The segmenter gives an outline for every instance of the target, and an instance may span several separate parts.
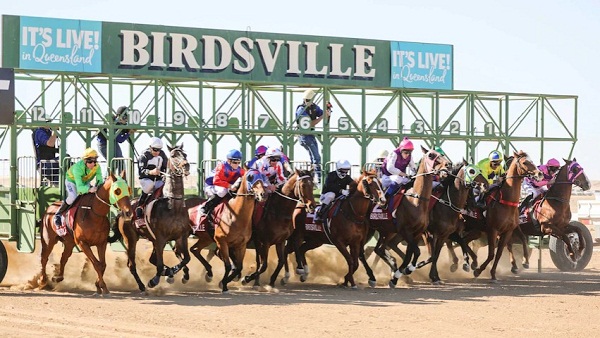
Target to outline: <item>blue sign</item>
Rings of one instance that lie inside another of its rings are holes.
[[[95,21],[74,20],[31,17],[20,17],[20,42],[19,69],[84,72],[101,72],[102,23]]]
[[[391,87],[400,88],[409,88],[443,90],[453,90],[453,45],[448,45],[407,42],[391,42]]]

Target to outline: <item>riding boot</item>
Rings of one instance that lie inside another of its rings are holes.
[[[476,201],[475,206],[482,209],[483,210],[487,209],[486,208],[485,200],[484,196],[479,196],[479,197]]]
[[[54,222],[58,228],[59,227],[62,226],[62,221],[61,214],[69,208],[71,206],[65,201],[63,201],[61,205],[54,215]]]
[[[143,217],[143,209],[148,198],[148,196],[150,195],[143,192],[142,193],[138,201],[138,205],[136,209],[136,216],[139,220],[140,219]]]
[[[313,219],[315,221],[322,221],[325,213],[328,208],[328,205],[326,204],[322,204],[322,205],[318,207],[318,209],[315,213],[315,215]]]
[[[533,199],[533,194],[530,194],[520,203],[519,208],[519,214],[523,213],[523,211],[527,208],[529,204]]]
[[[218,195],[215,195],[208,199],[205,203],[201,208],[201,211],[203,215],[208,215],[223,199],[223,197],[219,197]]]

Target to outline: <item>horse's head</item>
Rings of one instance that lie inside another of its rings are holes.
[[[442,179],[446,177],[451,166],[451,162],[449,160],[446,156],[441,154],[434,149],[428,150],[422,146],[421,147],[424,154],[423,160],[425,163],[426,172],[431,172],[434,174],[438,174]]]
[[[295,169],[295,173],[293,177],[295,176],[294,188],[294,193],[295,197],[299,199],[305,206],[308,213],[313,213],[316,207],[316,204],[313,193],[314,187],[313,175],[314,171],[313,172],[312,168],[309,170],[303,170]],[[292,180],[290,177],[290,181]]]
[[[121,176],[115,175],[109,168],[109,175],[104,183],[104,187],[105,187],[109,194],[109,203],[112,205],[117,205],[120,210],[122,211],[124,220],[130,220],[132,215],[132,208],[130,198],[131,193],[131,189],[125,180],[125,171],[122,171]]]
[[[518,152],[514,152],[514,158],[511,162],[509,169],[509,171],[514,167],[516,171],[516,175],[523,177],[530,177],[538,181],[542,180],[544,178],[543,174],[537,167],[525,152],[520,151]],[[515,173],[510,174],[514,175]]]
[[[258,202],[262,202],[266,200],[267,196],[267,192],[264,181],[263,182],[264,176],[258,170],[254,169],[249,169],[246,173],[242,182],[242,186],[240,190],[244,189],[247,194],[253,195]],[[244,185],[244,180],[245,182],[245,188]]]
[[[173,147],[167,146],[170,154],[170,158],[168,162],[168,169],[171,175],[180,176],[188,176],[190,173],[190,165],[187,159],[187,155],[183,149],[183,144]]]
[[[590,190],[591,184],[587,176],[584,172],[583,167],[577,162],[575,158],[572,161],[564,159],[565,163],[561,171],[566,168],[566,181],[579,187],[585,191]]]
[[[371,202],[376,203],[382,206],[386,205],[386,201],[385,194],[380,181],[379,182],[377,171],[373,170],[371,171],[367,171],[363,170],[362,174],[357,181],[357,190],[362,193],[365,198],[370,199]]]
[[[458,177],[462,179],[464,186],[473,190],[473,194],[477,196],[486,192],[489,186],[489,182],[483,175],[478,167],[467,163],[464,159],[462,169],[458,173]]]

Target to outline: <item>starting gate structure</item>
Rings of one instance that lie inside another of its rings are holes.
[[[3,67],[14,70],[15,109],[7,124],[0,126],[0,146],[6,158],[0,160],[0,237],[15,242],[20,252],[32,252],[35,246],[36,222],[49,203],[60,198],[65,170],[70,157],[77,157],[85,147],[96,147],[95,136],[102,131],[111,141],[123,126],[116,126],[112,116],[118,106],[128,106],[129,112],[127,128],[134,130],[129,144],[122,144],[124,158],[114,158],[114,142],[109,142],[105,168],[126,167],[130,186],[136,186],[138,152],[146,148],[150,136],[160,136],[166,144],[183,143],[195,166],[195,176],[188,184],[188,194],[201,194],[203,180],[214,161],[232,148],[240,149],[248,161],[257,145],[283,146],[283,150],[293,161],[308,160],[307,152],[296,142],[299,134],[314,134],[318,138],[324,164],[343,157],[356,164],[371,161],[382,149],[392,149],[406,136],[429,148],[439,144],[451,158],[478,160],[495,148],[507,153],[523,148],[541,162],[547,155],[571,157],[577,140],[577,96],[453,90],[452,46],[355,39],[214,30],[11,16],[3,16]],[[60,181],[58,185],[46,184],[36,166],[31,137],[33,129],[46,126],[56,130],[59,136],[59,158]],[[309,88],[318,92],[314,102],[322,107],[329,101],[333,107],[332,116],[311,130],[309,121],[295,118],[296,107],[302,102],[302,93]],[[7,261],[6,252],[0,240],[0,282],[6,271]],[[419,66],[426,62],[426,75],[419,75]]]

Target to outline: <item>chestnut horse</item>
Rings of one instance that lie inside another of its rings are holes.
[[[254,232],[253,236],[256,252],[257,271],[252,274],[245,277],[243,282],[247,283],[253,280],[255,281],[254,285],[258,287],[260,274],[264,273],[267,269],[269,248],[275,244],[278,258],[278,264],[271,276],[269,286],[274,287],[275,281],[283,266],[286,258],[285,251],[285,247],[286,241],[290,236],[294,230],[296,222],[301,215],[297,215],[303,211],[314,212],[315,208],[315,202],[313,194],[314,185],[312,170],[305,170],[301,171],[296,168],[295,172],[288,180],[281,189],[281,193],[277,191],[269,196],[265,208],[263,216],[254,227]],[[305,214],[299,223],[304,224]]]
[[[488,182],[477,166],[469,165],[464,159],[463,162],[453,169],[446,180],[442,183],[443,187],[443,191],[439,198],[433,195],[431,198],[437,200],[431,209],[429,217],[429,224],[427,228],[429,235],[428,239],[431,247],[431,257],[424,263],[419,265],[421,266],[427,263],[432,263],[429,276],[433,284],[442,284],[438,272],[437,263],[441,249],[452,233],[459,232],[462,228],[463,222],[459,220],[459,215],[463,212],[471,189],[477,189],[480,193],[484,193],[488,186]],[[468,262],[468,259],[463,248],[463,255]]]
[[[521,151],[514,153],[514,159],[507,170],[506,177],[502,182],[498,190],[491,192],[487,199],[487,214],[485,217],[485,231],[487,235],[488,245],[488,256],[481,266],[474,270],[474,276],[477,277],[482,273],[493,258],[494,262],[490,271],[492,281],[497,282],[496,269],[504,248],[511,238],[515,229],[518,225],[518,208],[522,181],[524,177],[532,177],[540,181],[543,175],[531,160],[526,153]],[[496,253],[494,255],[494,249],[496,249],[496,240],[499,236]]]
[[[334,204],[332,207],[333,217],[325,219],[322,232],[305,231],[304,236],[304,242],[297,251],[297,260],[303,264],[303,273],[301,280],[305,280],[308,273],[308,268],[306,264],[305,253],[324,244],[333,244],[344,257],[348,265],[348,272],[345,276],[343,285],[357,288],[353,276],[358,267],[359,256],[364,257],[364,249],[369,229],[369,214],[373,205],[378,203],[381,207],[386,204],[385,194],[375,171],[369,172],[363,172],[360,177],[350,184],[350,195],[346,198],[339,197],[340,201],[331,203],[340,203],[339,210]],[[375,286],[375,278],[365,260],[361,259],[370,277],[369,285]]]
[[[448,158],[434,150],[428,150],[421,146],[424,156],[419,165],[413,187],[403,193],[402,199],[394,211],[395,219],[391,220],[371,220],[371,226],[381,234],[376,245],[375,252],[387,262],[392,268],[396,265],[385,256],[385,246],[391,247],[396,251],[398,243],[404,239],[407,243],[406,253],[401,265],[396,270],[389,284],[390,287],[395,287],[399,278],[404,274],[408,275],[416,269],[417,261],[420,254],[419,243],[423,236],[429,222],[429,203],[432,191],[433,175],[439,174],[442,179],[446,177],[450,162]]]
[[[571,217],[570,205],[569,203],[573,185],[579,186],[583,190],[589,190],[591,185],[589,180],[580,164],[574,158],[572,161],[564,160],[566,164],[562,166],[556,175],[555,181],[544,195],[539,203],[535,203],[530,217],[527,222],[520,224],[520,227],[526,235],[536,236],[551,235],[562,240],[565,244],[572,260],[573,265],[576,266],[577,262],[585,248],[586,245],[592,245],[592,243],[586,243],[583,239],[584,237],[579,229],[570,225]],[[579,238],[575,241],[568,235],[575,232]],[[575,243],[580,243],[577,247],[572,246]]]
[[[127,220],[119,216],[118,221],[119,230],[124,240],[128,258],[128,266],[140,290],[145,293],[146,289],[138,274],[135,261],[137,243],[140,237],[150,240],[153,245],[153,251],[150,260],[157,268],[157,273],[148,283],[148,287],[152,288],[159,284],[161,276],[169,276],[170,283],[174,274],[183,268],[186,275],[182,282],[187,281],[187,269],[186,265],[190,259],[188,248],[188,238],[191,232],[188,223],[187,209],[184,200],[184,177],[189,175],[190,166],[187,160],[187,155],[183,149],[183,145],[168,147],[170,157],[167,163],[167,173],[162,173],[166,176],[162,198],[150,202],[146,208],[144,218],[146,226],[137,227],[131,220]],[[166,267],[163,261],[163,251],[167,243],[174,240],[177,252],[183,255],[182,259],[179,264],[172,268]]]
[[[252,234],[252,217],[256,201],[261,202],[265,200],[267,195],[262,176],[256,169],[249,169],[242,178],[240,187],[233,198],[225,202],[225,208],[217,217],[213,238],[205,231],[195,231],[194,234],[198,237],[198,241],[189,249],[202,263],[206,267],[208,263],[200,254],[200,250],[210,245],[213,241],[216,242],[219,255],[224,263],[225,271],[221,284],[223,294],[228,292],[227,284],[237,277],[241,276],[246,248]],[[188,211],[187,219],[188,227],[196,228],[195,219],[188,215],[194,214],[194,208],[200,208],[199,204]]]
[[[49,206],[44,215],[40,231],[42,248],[41,255],[41,275],[38,282],[41,289],[47,285],[46,264],[55,244],[60,240],[64,245],[64,250],[61,257],[59,273],[51,279],[56,283],[64,279],[64,268],[76,245],[83,251],[92,264],[97,273],[98,277],[95,283],[97,294],[108,294],[109,291],[103,278],[106,267],[105,255],[110,225],[107,215],[111,206],[116,204],[123,214],[123,218],[130,219],[132,211],[131,203],[129,198],[130,189],[124,179],[125,175],[124,170],[119,177],[109,171],[108,177],[95,193],[88,193],[79,197],[74,204],[73,228],[63,237],[58,236],[55,230],[53,218],[55,213],[60,207],[60,202],[56,202]],[[98,260],[93,253],[90,246],[96,246],[98,254]],[[64,213],[66,218],[71,211],[71,209]]]

